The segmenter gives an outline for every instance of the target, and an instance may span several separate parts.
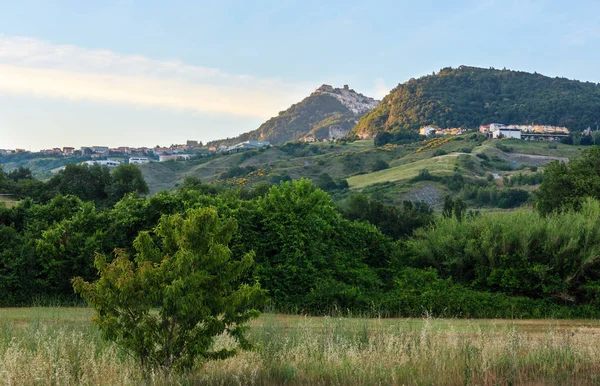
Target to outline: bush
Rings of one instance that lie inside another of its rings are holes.
[[[376,160],[372,166],[371,170],[374,172],[387,169],[391,166],[386,162],[383,160],[379,159],[377,160]]]
[[[133,244],[137,253],[133,260],[122,250],[118,250],[113,261],[109,264],[105,256],[98,255],[95,262],[100,278],[97,282],[89,283],[80,278],[73,279],[74,288],[96,309],[95,320],[103,335],[137,357],[142,369],[188,369],[193,366],[195,358],[225,358],[235,354],[235,349],[212,350],[213,339],[217,336],[226,333],[237,341],[241,348],[249,348],[251,343],[246,339],[244,323],[259,315],[254,306],[260,306],[265,295],[257,283],[252,285],[242,284],[240,280],[254,263],[252,254],[247,254],[240,259],[232,259],[231,252],[227,246],[236,227],[233,221],[219,219],[215,209],[202,208],[188,211],[185,218],[180,215],[163,217],[154,232],[161,240],[156,244],[149,232],[140,232]]]

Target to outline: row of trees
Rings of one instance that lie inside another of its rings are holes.
[[[106,167],[98,165],[89,166],[78,164],[69,164],[46,182],[35,179],[29,169],[21,167],[6,173],[0,167],[0,193],[12,194],[18,198],[30,198],[37,202],[48,202],[58,194],[75,196],[84,201],[91,201],[101,206],[111,206],[128,193],[147,194],[149,190],[140,170],[136,165],[124,164],[120,165],[112,171]]]

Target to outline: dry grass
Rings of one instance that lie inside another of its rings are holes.
[[[174,375],[166,379],[159,374],[152,376],[152,384],[269,385],[495,385],[523,384],[530,385],[553,384],[591,385],[600,383],[600,323],[596,321],[562,321],[550,320],[528,321],[488,320],[318,318],[267,314],[252,323],[251,335],[257,344],[257,350],[243,353],[229,360],[200,363],[190,374]],[[134,361],[111,344],[102,341],[98,332],[87,320],[92,313],[86,309],[0,309],[0,384],[62,384],[128,385],[141,383],[142,379]],[[229,337],[221,336],[216,345],[230,345]]]

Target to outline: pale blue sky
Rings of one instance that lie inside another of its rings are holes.
[[[348,84],[361,93],[380,98],[396,84],[450,66],[467,65],[515,69],[600,83],[600,1],[488,1],[312,1],[66,1],[0,0],[0,148],[20,147],[34,149],[58,146],[105,145],[152,146],[183,142],[187,139],[211,140],[255,129],[260,123],[304,97],[324,82],[337,86]]]

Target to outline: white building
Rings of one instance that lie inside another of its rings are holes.
[[[232,153],[247,150],[251,150],[258,149],[264,147],[266,147],[270,145],[270,141],[261,141],[249,140],[251,141],[247,141],[228,147],[225,151],[225,152]]]
[[[98,165],[102,166],[106,166],[110,168],[116,167],[120,165],[120,161],[108,160],[92,160],[88,161],[85,161],[82,163],[88,166]]]
[[[133,157],[129,158],[129,164],[143,164],[148,163],[151,161],[147,158],[143,157]]]
[[[499,130],[507,128],[506,127],[506,125],[501,123],[491,123],[489,126],[489,131],[492,132]]]
[[[517,139],[521,140],[521,130],[519,129],[515,129],[509,128],[503,127],[505,128],[500,128],[492,131],[492,138],[496,139],[501,138]]]

